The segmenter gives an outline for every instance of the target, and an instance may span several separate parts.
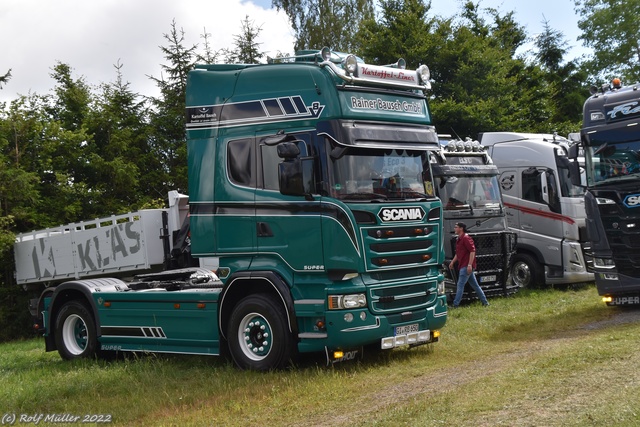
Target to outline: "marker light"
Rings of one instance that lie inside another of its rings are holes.
[[[612,86],[617,89],[621,88],[622,84],[621,85],[621,80],[618,78],[614,78],[612,81]]]

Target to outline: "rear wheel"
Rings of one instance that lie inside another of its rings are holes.
[[[535,258],[527,254],[515,254],[511,270],[512,281],[520,288],[530,288],[544,285],[543,280],[542,267],[535,259]]]
[[[291,360],[295,352],[295,344],[292,335],[289,331],[285,309],[276,299],[268,295],[259,294],[244,298],[237,304],[230,319],[227,336],[230,353],[236,365],[243,369],[248,369],[262,371],[281,368],[287,365]]]
[[[63,305],[59,312],[56,320],[55,335],[56,346],[61,357],[67,360],[82,358],[94,357],[97,352],[97,338],[95,322],[93,316],[83,303],[79,301],[69,301]]]

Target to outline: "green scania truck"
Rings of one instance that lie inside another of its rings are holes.
[[[324,352],[328,363],[355,358],[365,347],[381,350],[436,342],[448,316],[441,267],[444,257],[441,201],[435,196],[428,153],[440,148],[425,96],[430,88],[428,67],[406,70],[403,61],[387,66],[372,66],[353,56],[321,49],[257,65],[234,64],[197,65],[188,75],[186,101],[189,197],[174,194],[168,210],[148,210],[96,221],[92,227],[82,223],[20,235],[15,244],[17,280],[24,286],[49,285],[32,307],[38,328],[44,333],[47,351],[57,350],[64,359],[110,355],[114,352],[157,352],[215,355],[228,352],[237,366],[244,369],[269,370],[286,366],[301,353]]]

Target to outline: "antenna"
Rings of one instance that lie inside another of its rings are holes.
[[[462,139],[457,133],[455,130],[456,129],[451,128],[452,132],[457,138],[457,139],[462,141]]]

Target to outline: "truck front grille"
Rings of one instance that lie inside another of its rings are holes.
[[[418,224],[414,226],[389,226],[367,227],[362,229],[362,235],[366,252],[366,267],[368,272],[372,273],[377,271],[401,268],[413,268],[437,264],[439,252],[439,229],[437,225],[430,225]]]
[[[509,232],[502,232],[498,233],[486,233],[468,234],[473,238],[476,249],[476,277],[480,286],[487,297],[496,296],[505,296],[513,294],[517,292],[519,288],[511,281],[509,276],[511,260],[515,253],[516,239],[515,233]],[[463,296],[463,300],[467,300],[478,299],[475,293],[467,284]],[[454,255],[455,251],[456,238],[454,237],[451,242]],[[450,279],[455,282],[455,279]]]

